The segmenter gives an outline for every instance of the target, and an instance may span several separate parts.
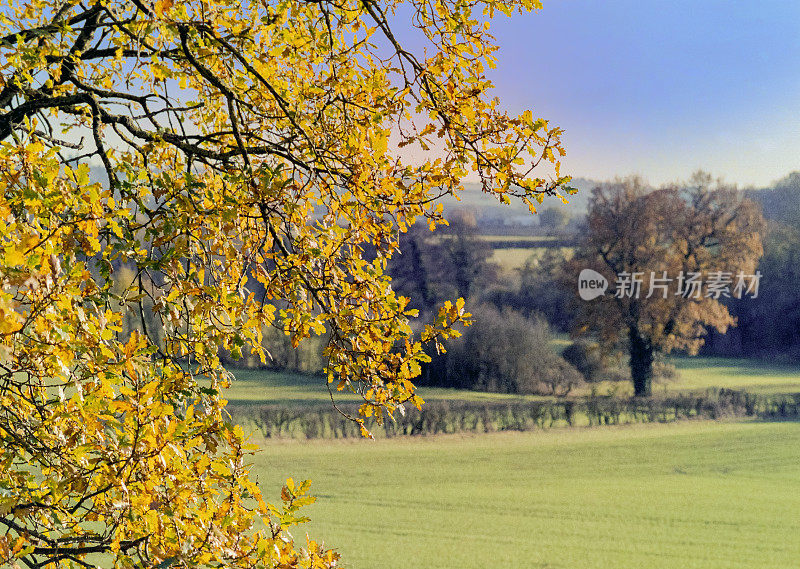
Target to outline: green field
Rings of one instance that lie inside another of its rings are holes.
[[[672,380],[656,382],[654,392],[700,392],[712,387],[743,389],[756,393],[769,394],[800,393],[800,366],[772,364],[725,358],[671,358],[671,362],[677,367],[679,376]],[[233,404],[261,403],[287,405],[305,405],[331,402],[324,378],[318,376],[275,372],[260,370],[233,370],[237,379],[225,393],[225,397]],[[462,400],[473,401],[518,399],[524,397],[510,395],[462,390],[423,387],[418,390],[424,400]],[[633,390],[628,382],[595,384],[598,392],[602,394],[611,389],[616,389],[618,394],[625,395]],[[347,393],[333,392],[337,401],[356,401],[357,397]],[[559,351],[569,343],[563,338],[556,338],[553,348]],[[586,395],[592,387],[588,385],[576,391],[577,395]],[[535,400],[535,396],[524,396]]]
[[[267,494],[275,497],[284,478],[311,479],[318,502],[307,510],[313,522],[293,532],[301,541],[306,531],[340,550],[346,568],[363,569],[526,567],[578,569],[642,567],[647,568],[797,568],[800,561],[800,423],[682,421],[678,423],[464,435],[395,438],[375,441],[357,440],[266,441],[254,461],[254,472]],[[710,387],[729,387],[763,393],[800,393],[800,367],[729,359],[673,358],[680,377],[655,388],[667,391],[702,391]],[[249,370],[235,372],[238,378],[226,395],[232,404],[265,403],[288,405],[318,404],[330,399],[323,378]],[[498,400],[513,396],[456,390],[422,388],[425,399]],[[337,393],[338,400],[352,399]]]
[[[721,388],[741,390],[762,394],[779,394],[800,393],[800,366],[796,365],[769,363],[750,360],[729,358],[687,357],[677,357],[667,359],[677,368],[678,376],[673,379],[655,381],[653,389],[654,393],[701,392],[711,388]],[[627,382],[613,384],[609,382],[603,382],[594,385],[599,393],[607,392],[608,389],[615,389],[618,395],[632,395],[632,386]],[[577,394],[586,393],[588,388],[582,388]]]
[[[785,364],[769,364],[740,359],[724,358],[694,358],[678,358],[672,359],[679,371],[679,377],[663,384],[668,390],[677,391],[699,390],[714,387],[734,389],[744,389],[758,393],[789,393],[800,392],[800,366]]]
[[[311,478],[318,502],[307,509],[313,523],[293,533],[301,539],[306,530],[342,552],[344,566],[359,569],[524,567],[529,568],[604,569],[636,567],[674,569],[797,568],[800,558],[800,423],[687,423],[464,436],[419,437],[378,441],[326,441],[267,443],[253,466],[264,489],[275,495],[284,477]]]
[[[224,395],[231,405],[252,404],[261,404],[295,406],[316,405],[323,403],[330,403],[331,399],[324,378],[320,376],[258,370],[234,370],[235,380],[230,388],[225,391]],[[513,395],[452,389],[423,387],[417,390],[424,400],[444,400],[493,401],[519,398]],[[335,402],[352,402],[363,401],[360,397],[345,391],[339,392],[333,387]]]

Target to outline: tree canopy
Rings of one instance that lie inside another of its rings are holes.
[[[303,518],[297,509],[310,501],[307,485],[288,481],[277,506],[266,503],[248,473],[245,433],[227,421],[223,390],[231,378],[217,359],[220,348],[235,354],[246,346],[267,361],[260,339],[267,326],[279,326],[296,345],[313,334],[327,334],[326,371],[331,388],[349,389],[364,397],[358,422],[406,403],[421,405],[412,381],[426,357],[421,344],[449,337],[466,317],[462,302],[447,302],[418,338],[410,333],[408,299],[395,295],[385,271],[401,233],[419,219],[433,228],[444,221],[436,199],[459,191],[470,172],[502,202],[517,197],[532,207],[567,181],[558,171],[561,130],[527,112],[509,117],[490,96],[485,70],[494,64],[495,43],[488,28],[494,14],[539,8],[535,0],[342,1],[112,0],[13,0],[0,7],[0,528],[0,562],[28,567],[109,564],[117,567],[218,566],[335,566],[337,554],[316,543],[296,544],[284,530]],[[415,52],[403,44],[398,29],[408,29],[426,47]],[[542,162],[556,166],[550,181],[533,171]],[[139,320],[138,330],[122,330],[131,316]],[[91,178],[95,166],[104,173],[101,182]]]
[[[736,323],[723,303],[726,297],[743,297],[753,285],[754,272],[762,252],[761,235],[764,223],[759,208],[733,188],[711,178],[708,174],[698,173],[686,185],[651,190],[640,179],[634,178],[596,187],[590,201],[586,236],[571,263],[570,286],[578,285],[579,271],[591,269],[599,273],[610,286],[609,294],[593,300],[580,301],[576,329],[579,334],[594,333],[606,347],[624,345],[630,355],[631,374],[636,395],[649,395],[651,391],[652,367],[654,355],[680,349],[694,354],[702,345],[707,326],[723,332]]]

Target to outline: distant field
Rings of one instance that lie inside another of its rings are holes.
[[[742,389],[763,394],[800,393],[800,366],[791,366],[722,358],[673,358],[673,362],[679,371],[679,377],[674,380],[655,383],[654,392],[678,392],[703,391],[712,387]],[[224,396],[233,404],[262,402],[274,404],[295,405],[319,404],[330,400],[324,377],[257,370],[233,370],[237,379]],[[419,388],[420,395],[426,400],[464,400],[471,401],[516,399],[520,396],[437,388]],[[618,394],[627,396],[632,390],[628,382],[608,383],[595,384],[597,392],[604,394],[610,389],[616,389]],[[357,401],[354,395],[333,391],[337,401]],[[568,345],[568,339],[559,336],[554,342],[554,349],[559,350]],[[574,394],[585,395],[590,392],[592,386],[586,386]]]
[[[276,496],[283,478],[311,478],[318,502],[307,509],[313,523],[292,533],[301,540],[306,532],[341,550],[344,566],[356,569],[462,569],[496,567],[587,569],[645,568],[650,569],[796,569],[800,564],[800,435],[799,423],[730,423],[686,422],[678,424],[465,436],[444,436],[376,441],[326,441],[267,443],[255,460],[254,471],[266,492]]]
[[[530,247],[515,247],[499,248],[493,249],[492,254],[489,261],[493,263],[498,264],[505,273],[513,273],[515,270],[523,267],[529,258],[538,258],[547,251],[556,251],[569,256],[573,248],[567,247],[555,247],[551,248],[541,247],[537,247],[532,242]]]
[[[527,260],[532,257],[541,255],[546,249],[531,247],[494,249],[492,255],[489,260],[501,267],[503,271],[509,273],[518,268],[522,268]]]
[[[477,238],[483,241],[517,242],[525,244],[530,244],[533,246],[538,243],[544,243],[561,239],[563,237],[543,235],[524,235],[520,236],[508,235],[478,235]]]

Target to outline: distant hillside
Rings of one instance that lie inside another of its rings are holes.
[[[506,205],[499,202],[496,198],[481,191],[479,184],[465,184],[465,190],[460,196],[460,201],[452,197],[448,197],[443,201],[446,212],[458,209],[464,209],[473,211],[476,218],[484,223],[515,225],[534,225],[539,224],[535,216],[531,216],[526,206],[517,200],[513,200],[511,204]],[[548,207],[556,207],[565,208],[573,218],[585,215],[591,190],[598,182],[582,178],[574,178],[570,185],[578,189],[578,193],[566,197],[570,204],[564,205],[559,198],[546,197],[540,209]]]
[[[465,190],[460,196],[460,201],[452,197],[448,197],[443,201],[446,213],[458,209],[465,209],[473,211],[476,218],[484,223],[514,225],[537,225],[538,221],[535,216],[531,216],[526,207],[517,200],[508,205],[501,204],[497,199],[481,191],[479,183],[465,184]],[[765,218],[800,228],[800,170],[791,173],[771,186],[765,188],[746,190],[746,196],[761,204]],[[587,214],[587,208],[592,189],[602,182],[584,178],[574,178],[570,184],[579,190],[577,194],[567,197],[569,204],[565,205],[559,199],[550,197],[546,198],[540,210],[547,207],[563,207],[573,219]],[[107,186],[107,178],[102,166],[91,166],[89,177],[91,182],[100,182],[103,186]]]
[[[747,191],[748,197],[760,203],[765,217],[789,225],[800,228],[800,172],[796,171],[775,183],[772,187]]]

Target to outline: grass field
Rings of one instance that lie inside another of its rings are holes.
[[[679,378],[665,384],[669,390],[678,391],[698,390],[713,387],[736,389],[744,389],[759,393],[787,393],[800,392],[800,366],[785,364],[769,364],[740,359],[724,358],[695,358],[675,358],[673,362],[679,370]]]
[[[789,569],[800,565],[800,423],[686,421],[677,423],[505,433],[400,438],[374,441],[357,440],[267,441],[255,459],[254,471],[266,492],[274,497],[285,477],[310,478],[319,501],[307,510],[314,522],[293,532],[301,539],[306,530],[341,550],[345,566],[355,569],[478,568],[499,566],[576,569],[659,568],[736,569],[754,568]],[[800,393],[800,367],[729,359],[673,358],[680,378],[656,387],[656,391],[702,391],[710,387],[729,387],[763,393]],[[226,395],[233,404],[255,402],[295,405],[325,402],[329,397],[321,377],[247,370],[235,372],[238,378]],[[422,388],[424,399],[497,400],[512,396],[456,390]],[[338,401],[351,398],[337,393]]]
[[[748,568],[795,569],[800,563],[800,423],[687,423],[521,433],[502,433],[469,437],[449,436],[347,442],[267,443],[253,466],[263,487],[276,493],[284,477],[311,478],[318,502],[307,509],[313,523],[294,532],[300,538],[306,530],[341,550],[345,567],[360,569],[459,569],[497,567],[588,569],[649,568],[743,569]]]
[[[672,358],[680,376],[673,380],[656,383],[654,392],[678,392],[703,391],[711,387],[742,389],[757,393],[767,394],[800,393],[800,367],[722,358]],[[305,405],[329,402],[330,398],[324,379],[318,376],[274,372],[259,370],[234,370],[236,380],[224,396],[233,404],[262,403],[289,405]],[[420,388],[420,395],[426,400],[445,400],[490,401],[516,399],[520,396],[450,389]],[[625,395],[633,390],[628,382],[608,383],[595,384],[598,392],[604,394],[610,389],[616,389],[618,394]],[[335,392],[336,401],[357,401],[356,397],[350,394]],[[564,338],[558,338],[554,341],[556,350],[563,349],[567,342]],[[591,386],[586,386],[576,391],[577,396],[588,394]]]
[[[800,366],[796,365],[760,362],[752,360],[729,358],[685,357],[675,357],[668,360],[676,366],[678,377],[667,380],[656,380],[653,389],[654,393],[701,392],[711,388],[721,388],[742,390],[762,394],[777,394],[800,393]],[[593,384],[600,394],[614,388],[619,395],[633,395],[632,386],[627,382],[612,383],[608,382]],[[586,394],[590,389],[590,385],[579,390],[575,394]]]
[[[248,369],[246,370],[234,370],[234,374],[237,378],[229,389],[225,391],[225,397],[232,405],[256,403],[283,405],[313,405],[323,403],[330,403],[330,396],[323,377],[290,373]],[[490,401],[516,399],[519,396],[495,393],[487,393],[453,389],[423,387],[418,390],[424,400],[447,400]],[[336,402],[361,401],[359,397],[347,392],[339,392],[333,387]]]

